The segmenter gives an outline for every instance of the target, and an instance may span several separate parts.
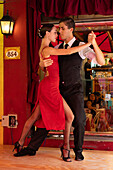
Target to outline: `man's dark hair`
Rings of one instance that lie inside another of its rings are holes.
[[[69,28],[67,29],[73,28],[73,33],[75,29],[75,23],[73,19],[69,17],[64,17],[66,18],[62,18],[59,22],[59,24],[62,22],[66,23],[64,24]]]

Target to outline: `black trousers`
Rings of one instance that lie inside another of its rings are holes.
[[[71,96],[65,97],[65,99],[67,103],[72,110],[74,114],[74,119],[72,125],[74,128],[73,135],[74,133],[74,139],[75,151],[80,151],[81,153],[84,139],[85,126],[86,122],[86,118],[83,105],[84,105],[83,96],[82,98],[83,94],[81,93],[78,94],[74,94]]]
[[[44,128],[37,128],[37,129],[34,133],[34,134],[31,138],[30,143],[28,145],[29,148],[35,151],[37,151],[47,136],[47,135],[49,131]]]
[[[90,95],[89,94],[90,91],[91,93],[91,80],[87,80],[86,78],[86,96]]]
[[[74,128],[73,135],[74,133],[74,141],[75,149],[74,147],[75,152],[82,152],[82,148],[84,139],[84,135],[86,122],[86,116],[84,110],[84,99],[83,94],[82,85],[81,81],[75,84],[68,87],[62,86],[60,86],[60,90],[61,94],[64,98],[71,109],[74,115],[74,120],[72,124],[72,125]]]

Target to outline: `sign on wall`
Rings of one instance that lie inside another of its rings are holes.
[[[20,59],[20,47],[5,47],[5,54],[4,59],[8,60],[11,59]]]

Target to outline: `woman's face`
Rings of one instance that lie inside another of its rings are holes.
[[[90,94],[90,100],[94,101],[95,99],[95,95],[94,94]]]
[[[51,31],[50,33],[49,31],[49,34],[48,39],[49,37],[50,41],[55,42],[58,35],[57,34],[57,28],[54,26]]]

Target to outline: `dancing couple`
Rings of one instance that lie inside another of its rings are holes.
[[[39,85],[37,101],[33,110],[32,114],[25,124],[20,139],[15,143],[15,147],[18,151],[13,155],[17,157],[28,155],[35,155],[37,151],[43,142],[47,135],[50,130],[63,130],[64,136],[64,142],[61,148],[60,148],[63,161],[71,162],[69,140],[71,124],[74,128],[73,135],[74,133],[74,144],[75,160],[79,161],[84,159],[82,152],[83,151],[82,147],[84,138],[85,126],[86,118],[84,110],[84,102],[82,86],[82,82],[80,76],[80,71],[83,59],[89,58],[102,66],[105,62],[103,54],[97,44],[95,39],[95,35],[92,31],[88,36],[88,43],[79,42],[73,35],[75,27],[74,19],[70,18],[62,18],[59,23],[59,31],[61,38],[65,41],[56,48],[49,47],[50,42],[55,42],[57,35],[57,31],[56,27],[52,24],[46,24],[41,27],[39,31],[39,36],[42,40],[41,45],[39,52],[40,58],[40,66],[45,70],[47,74],[44,78]],[[34,122],[37,127],[37,129],[32,137],[30,142],[27,147],[23,147],[25,138]],[[93,45],[94,51],[88,46]]]

